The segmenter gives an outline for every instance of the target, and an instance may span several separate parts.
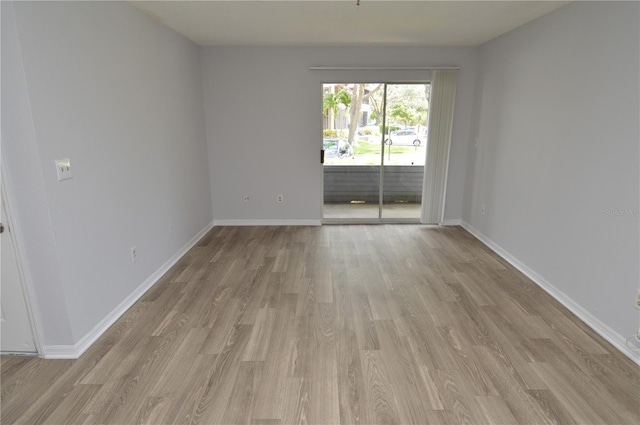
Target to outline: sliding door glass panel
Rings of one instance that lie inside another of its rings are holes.
[[[382,103],[371,104],[373,96],[382,91],[382,84],[338,84],[323,84],[323,119],[324,181],[324,220],[329,221],[378,221],[380,216],[380,185],[382,137],[381,130],[382,117],[381,113]]]
[[[429,84],[388,84],[387,89],[385,149],[382,185],[382,219],[393,220],[420,220],[424,170],[426,155],[428,112],[430,88]]]

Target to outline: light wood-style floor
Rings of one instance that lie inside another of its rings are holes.
[[[461,228],[389,225],[359,226],[215,228],[195,247],[77,361],[2,358],[2,424],[427,424],[640,424],[640,369],[545,293]]]

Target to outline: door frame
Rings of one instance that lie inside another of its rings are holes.
[[[33,307],[33,297],[34,291],[25,271],[23,258],[25,258],[21,243],[21,236],[19,228],[15,226],[14,215],[12,209],[13,198],[6,184],[6,176],[3,164],[0,164],[0,201],[4,203],[5,213],[5,227],[12,229],[4,236],[11,237],[18,275],[18,281],[24,301],[27,312],[27,316],[32,337],[36,350],[36,355],[43,358],[45,354],[42,342],[42,333],[39,324],[39,318],[37,312]],[[2,354],[13,355],[20,355],[20,353],[11,353],[7,352]],[[27,355],[33,354],[31,353],[24,353]]]
[[[380,177],[378,215],[378,218],[324,218],[324,163],[321,163],[321,192],[322,198],[320,215],[322,225],[341,224],[421,224],[421,218],[384,218],[381,216],[382,212],[382,208],[384,184],[384,163],[385,145],[383,140],[381,151]],[[385,97],[383,111],[383,124],[386,128],[386,96],[387,86],[392,85],[398,85],[421,84],[432,85],[432,77],[430,73],[429,79],[410,79],[406,80],[386,79],[367,79],[347,78],[341,82],[349,84],[384,84]],[[337,84],[336,80],[321,80],[319,93],[322,94],[324,85],[329,84]],[[423,167],[426,168],[426,159]],[[421,212],[423,207],[421,203]],[[434,70],[429,68],[430,71]]]

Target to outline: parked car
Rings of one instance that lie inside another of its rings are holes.
[[[425,139],[425,136],[416,132],[415,129],[409,128],[405,129],[392,132],[387,140],[384,142],[389,145],[395,144],[396,145],[407,145],[420,146]]]
[[[325,152],[325,158],[354,158],[354,152],[352,146],[348,143],[346,139],[340,138],[331,138],[327,139],[323,139],[323,148]]]

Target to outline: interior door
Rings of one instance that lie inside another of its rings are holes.
[[[0,208],[0,221],[4,230],[0,234],[0,326],[0,352],[5,353],[37,353],[33,337],[22,288],[16,255],[11,226],[6,222],[7,218],[4,197],[2,197],[2,208]]]

